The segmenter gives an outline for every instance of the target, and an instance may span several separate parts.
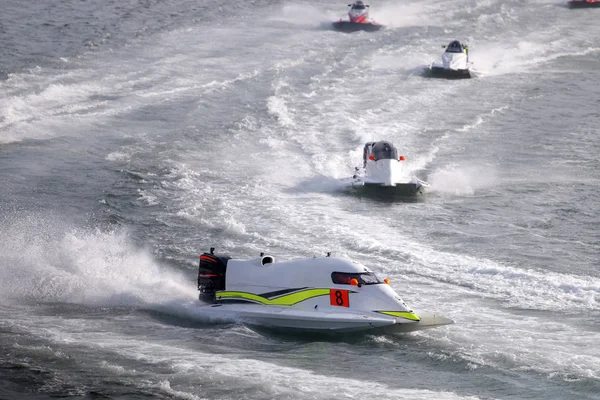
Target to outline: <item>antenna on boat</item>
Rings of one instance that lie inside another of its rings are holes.
[[[327,253],[326,257],[330,257],[331,256],[331,252],[327,252]]]
[[[213,247],[211,247],[210,250],[210,254],[213,255],[214,253],[215,248]]]

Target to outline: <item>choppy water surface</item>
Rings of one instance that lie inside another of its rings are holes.
[[[371,14],[389,28],[377,33],[341,34],[328,29],[328,23],[344,15],[346,3],[256,1],[251,3],[128,0],[115,2],[64,1],[29,4],[8,0],[0,16],[0,160],[0,398],[226,398],[595,399],[600,391],[600,249],[599,216],[600,36],[597,10],[568,10],[561,1],[416,1],[371,3]],[[240,259],[265,251],[282,260],[330,252],[362,262],[391,279],[393,288],[415,309],[436,311],[457,321],[453,326],[401,336],[364,336],[342,340],[279,336],[238,325],[216,325],[200,318],[194,281],[197,255],[211,246]],[[391,139],[405,156],[408,170],[431,184],[431,190],[417,202],[394,202],[348,196],[338,191],[337,179],[349,176],[361,160],[364,141]],[[420,68],[439,57],[440,46],[455,38],[466,41],[481,77],[464,82],[422,78]]]

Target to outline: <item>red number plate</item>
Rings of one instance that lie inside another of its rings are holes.
[[[348,290],[332,289],[330,291],[330,303],[332,306],[349,307],[349,294]]]

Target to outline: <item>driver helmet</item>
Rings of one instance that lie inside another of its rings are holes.
[[[462,51],[463,47],[463,46],[459,41],[455,40],[451,42],[448,47],[455,51]]]
[[[353,9],[364,9],[365,7],[365,5],[363,1],[361,0],[357,0],[353,3],[352,8]]]

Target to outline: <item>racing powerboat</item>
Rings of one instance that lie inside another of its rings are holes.
[[[474,74],[472,70],[472,66],[469,61],[468,46],[464,45],[457,40],[455,40],[450,42],[447,46],[441,46],[446,49],[442,55],[442,62],[440,63],[433,62],[427,67],[425,71],[429,76],[433,77],[451,79],[458,79],[471,78]]]
[[[376,142],[367,142],[364,147],[363,152],[363,168],[355,168],[355,174],[352,178],[351,187],[367,194],[374,194],[384,196],[414,196],[419,194],[423,194],[425,188],[429,186],[427,183],[415,177],[409,176],[404,170],[402,162],[406,160],[404,156],[398,156],[398,152],[395,146],[389,141],[380,141]]]
[[[569,0],[567,3],[570,9],[571,8],[587,8],[600,7],[600,0]]]
[[[203,303],[200,308],[208,317],[220,320],[240,321],[249,325],[285,331],[323,333],[371,332],[387,333],[416,331],[451,324],[452,320],[433,313],[418,313],[412,310],[391,287],[389,279],[382,279],[367,267],[347,259],[328,256],[276,262],[272,256],[262,254],[258,258],[247,260],[236,260],[224,255],[216,255],[212,247],[209,253],[203,253],[200,257],[198,281],[199,298]]]
[[[361,0],[357,0],[353,3],[348,5],[350,9],[348,12],[348,20],[341,19],[333,23],[334,29],[348,33],[359,31],[366,31],[371,32],[380,30],[383,26],[369,17],[369,5],[367,5]]]

